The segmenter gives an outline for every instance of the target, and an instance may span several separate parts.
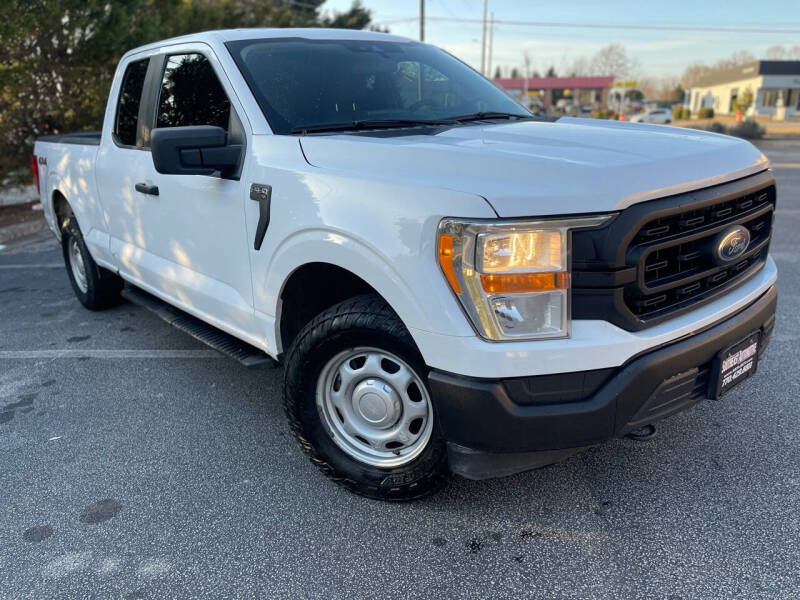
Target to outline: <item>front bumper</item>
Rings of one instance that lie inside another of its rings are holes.
[[[695,334],[635,357],[618,368],[509,379],[474,379],[433,370],[428,377],[440,425],[449,445],[451,469],[470,478],[482,478],[513,473],[556,461],[580,448],[622,435],[679,411],[708,396],[713,361],[719,351],[757,330],[761,331],[761,352],[766,348],[772,331],[777,301],[777,290],[773,285],[755,301],[731,317]]]

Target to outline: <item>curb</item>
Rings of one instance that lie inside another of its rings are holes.
[[[43,217],[41,217],[35,220],[16,224],[0,228],[0,243],[4,243],[42,231],[47,230],[47,224]]]

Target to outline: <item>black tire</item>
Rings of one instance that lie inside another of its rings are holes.
[[[76,297],[85,308],[94,311],[102,310],[118,304],[120,300],[120,295],[124,282],[118,275],[98,265],[93,259],[86,246],[81,232],[76,221],[72,215],[65,219],[62,228],[62,252],[69,279]],[[85,289],[79,284],[73,271],[71,253],[74,246],[82,257],[85,277]]]
[[[426,383],[428,371],[406,328],[391,308],[379,296],[368,294],[348,299],[328,309],[316,317],[302,329],[287,352],[284,387],[284,404],[291,428],[302,448],[329,479],[359,495],[387,501],[409,501],[427,496],[441,489],[449,479],[446,443],[441,435],[433,406],[433,428],[427,445],[410,463],[394,468],[381,468],[359,461],[345,453],[334,441],[324,424],[316,403],[317,382],[325,364],[340,352],[358,346],[368,346],[389,352],[405,361],[422,381]]]

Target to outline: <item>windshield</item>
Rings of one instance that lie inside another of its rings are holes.
[[[524,117],[532,116],[524,108],[489,81],[449,54],[435,47],[414,42],[347,40],[315,40],[296,38],[278,38],[230,42],[226,44],[263,111],[274,133],[287,134],[304,128],[361,121],[400,120],[412,122],[445,120],[451,117],[476,113],[507,113]]]

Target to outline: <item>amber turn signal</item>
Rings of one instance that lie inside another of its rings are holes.
[[[565,289],[569,288],[570,281],[568,272],[549,272],[547,273],[488,274],[480,274],[480,280],[484,291],[491,294],[544,292]]]
[[[439,260],[441,268],[454,292],[461,295],[461,288],[458,280],[456,276],[455,269],[453,263],[453,234],[439,234]]]

